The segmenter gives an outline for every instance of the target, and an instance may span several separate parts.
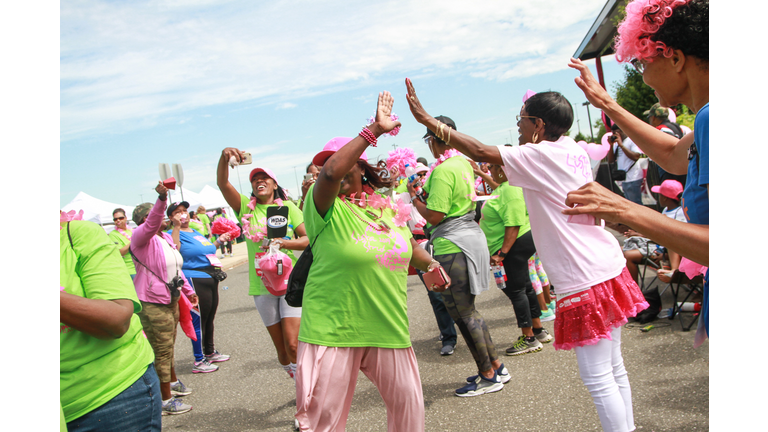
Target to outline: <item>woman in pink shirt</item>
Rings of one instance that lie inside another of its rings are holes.
[[[453,130],[448,144],[474,160],[501,165],[510,185],[522,187],[531,222],[531,231],[541,259],[549,264],[547,270],[552,284],[558,287],[557,312],[555,323],[555,349],[575,349],[581,377],[593,398],[604,430],[625,432],[635,430],[630,386],[621,354],[621,327],[627,322],[627,318],[648,307],[636,283],[630,276],[619,243],[594,219],[570,217],[563,215],[567,193],[593,180],[587,152],[564,134],[573,124],[573,109],[568,100],[557,92],[537,93],[526,100],[517,118],[520,145],[515,147],[485,145],[467,135]],[[406,79],[410,109],[417,121],[433,131],[438,127],[438,121],[427,113],[421,105],[410,80]]]
[[[171,236],[163,231],[167,226],[164,217],[167,201],[167,189],[160,181],[156,189],[159,196],[155,204],[147,203],[141,204],[134,209],[132,219],[138,226],[133,232],[130,249],[131,254],[134,260],[137,273],[134,284],[143,309],[138,313],[145,333],[155,354],[155,367],[160,380],[160,389],[163,402],[162,415],[179,414],[190,411],[191,407],[173,396],[186,396],[192,392],[177,379],[174,366],[174,350],[176,331],[180,316],[178,303],[181,292],[187,297],[193,306],[198,304],[197,296],[182,272],[183,260]],[[174,218],[181,218],[178,213]]]

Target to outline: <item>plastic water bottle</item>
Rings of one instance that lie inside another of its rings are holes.
[[[413,183],[416,179],[418,175],[417,175],[414,168],[412,168],[409,164],[405,164],[405,172],[407,179],[408,184]],[[419,195],[421,194],[422,188],[420,184],[415,184],[414,187],[416,194]]]
[[[495,281],[498,289],[505,289],[506,285],[505,281],[507,280],[506,274],[503,266],[495,265],[496,266],[491,266],[491,270],[494,276]]]
[[[228,290],[228,286],[224,286],[223,285],[222,290]]]
[[[698,312],[700,311],[702,306],[701,303],[695,302],[683,302],[685,303],[678,302],[677,305],[678,305],[678,309],[683,312]]]
[[[657,318],[668,318],[672,317],[674,312],[674,308],[667,308],[669,309],[664,309],[658,314]]]

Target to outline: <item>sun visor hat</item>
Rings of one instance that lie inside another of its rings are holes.
[[[257,173],[264,173],[274,180],[274,181],[277,185],[279,183],[275,175],[270,169],[266,168],[260,168],[258,167],[253,169],[250,173],[249,177],[249,181],[252,182],[254,177]]]
[[[335,137],[326,143],[322,151],[315,156],[312,161],[316,166],[321,166],[337,151],[352,140],[354,138],[342,137]],[[360,157],[360,160],[368,161],[368,157],[364,151]]]

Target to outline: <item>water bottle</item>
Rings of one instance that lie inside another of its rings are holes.
[[[410,165],[406,163],[405,168],[405,172],[407,179],[408,185],[414,182],[418,176],[418,173],[416,173],[414,168],[410,167]],[[417,195],[420,195],[422,191],[422,186],[418,183],[414,185],[414,189]]]
[[[228,286],[224,286],[223,285],[222,290],[228,290]]]
[[[506,274],[503,266],[495,265],[496,266],[491,266],[491,270],[494,276],[495,281],[498,289],[506,289]]]
[[[678,305],[678,309],[683,312],[699,312],[701,309],[701,303],[695,302],[683,302],[685,303],[678,302],[677,305]]]

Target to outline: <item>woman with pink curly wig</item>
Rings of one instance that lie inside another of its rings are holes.
[[[617,61],[631,63],[643,76],[644,82],[654,89],[661,105],[665,107],[684,104],[696,112],[694,131],[680,139],[664,133],[634,116],[613,100],[580,60],[572,58],[569,66],[581,72],[575,81],[593,106],[604,111],[647,155],[666,171],[673,174],[687,174],[682,203],[688,223],[673,220],[651,209],[630,202],[621,198],[594,182],[568,194],[566,214],[573,215],[587,213],[609,221],[624,224],[693,261],[709,267],[709,41],[708,0],[634,0],[626,6],[626,17],[619,26],[615,49]],[[707,271],[704,286],[702,312],[694,346],[699,346],[706,337],[708,330],[709,275]]]

